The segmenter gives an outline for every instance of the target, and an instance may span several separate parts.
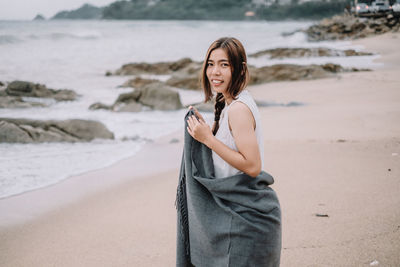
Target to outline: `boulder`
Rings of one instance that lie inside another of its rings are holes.
[[[27,143],[32,142],[32,139],[28,133],[24,130],[16,125],[16,124],[2,120],[0,120],[0,143]]]
[[[141,77],[137,77],[133,79],[127,80],[124,84],[120,86],[123,87],[127,87],[140,88],[146,85],[151,83],[158,82],[158,80],[152,79],[146,79]]]
[[[114,139],[114,135],[100,122],[87,120],[73,119],[62,121],[49,120],[49,121],[22,119],[0,118],[0,143],[29,143],[52,142],[87,142],[97,138],[104,139]]]
[[[97,102],[89,106],[90,111],[91,110],[95,110],[102,109],[111,110],[112,108],[113,107],[99,102]]]
[[[115,75],[130,75],[149,74],[153,74],[160,75],[169,74],[175,71],[177,71],[187,67],[194,62],[188,58],[184,58],[174,62],[169,62],[147,63],[132,63],[123,65],[121,68],[114,72]]]
[[[88,108],[93,109],[97,109],[101,108],[110,109],[113,111],[122,112],[136,112],[140,111],[145,107],[157,110],[175,110],[183,108],[180,98],[179,93],[167,85],[161,82],[155,82],[143,86],[131,92],[122,94],[120,95],[111,107],[101,103],[97,103],[93,104]]]
[[[209,101],[205,103],[203,102],[195,104],[190,105],[194,107],[199,111],[202,112],[214,112],[215,100],[214,98],[212,101]]]
[[[147,85],[140,89],[141,94],[138,100],[141,104],[151,107],[152,109],[163,110],[177,110],[183,108],[183,106],[180,100],[179,92],[173,90],[168,86],[161,83],[153,83]]]
[[[201,89],[199,73],[188,74],[182,73],[176,73],[178,74],[173,74],[170,79],[167,80],[166,84],[170,86],[179,88],[184,89],[200,90]]]
[[[60,90],[49,89],[45,85],[32,83],[33,82],[19,81],[13,81],[6,86],[5,90],[0,90],[0,108],[19,108],[42,107],[46,107],[50,102],[46,104],[38,98],[53,99],[56,101],[71,101],[76,99],[77,95],[74,91],[66,89]],[[28,101],[27,98],[31,98]]]
[[[29,102],[25,101],[20,97],[4,96],[0,95],[0,108],[11,108],[9,109],[17,108],[22,108],[41,107],[45,107],[47,106],[43,103],[37,102]]]
[[[120,103],[113,106],[113,111],[122,112],[138,112],[143,110],[143,105],[139,103],[135,102],[130,102],[132,103],[123,104],[121,105]]]
[[[6,89],[6,93],[10,96],[19,96],[34,97],[38,97],[53,98],[58,101],[71,101],[76,99],[78,97],[74,91],[65,89],[61,90],[48,89],[45,85],[32,83],[33,82],[19,81],[14,81],[9,83]]]

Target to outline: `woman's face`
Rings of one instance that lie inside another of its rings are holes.
[[[210,55],[207,63],[207,67],[206,74],[212,90],[218,93],[222,93],[225,97],[229,84],[230,84],[232,75],[231,68],[226,52],[223,49],[219,48],[212,51]]]

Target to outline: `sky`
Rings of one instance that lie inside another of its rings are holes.
[[[70,10],[78,8],[84,4],[88,3],[98,7],[108,5],[108,4],[117,1],[115,0],[0,0],[0,20],[30,20],[34,18],[37,14],[42,14],[45,18],[49,18],[53,16],[58,12],[64,10]]]

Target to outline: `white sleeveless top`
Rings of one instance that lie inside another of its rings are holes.
[[[215,137],[230,148],[238,152],[235,141],[229,128],[228,119],[228,112],[231,105],[236,102],[241,102],[247,105],[251,111],[253,115],[256,124],[255,131],[257,142],[259,147],[262,169],[264,168],[264,149],[262,133],[262,128],[260,116],[258,109],[255,102],[250,94],[248,90],[243,90],[237,97],[237,99],[232,101],[230,105],[226,105],[222,111],[220,116],[219,127]],[[241,173],[243,173],[230,165],[222,159],[219,155],[212,151],[212,155],[215,171],[215,177],[220,178],[229,176]]]

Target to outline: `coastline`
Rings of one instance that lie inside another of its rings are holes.
[[[179,167],[181,156],[178,152],[181,145],[183,133],[177,132],[164,136],[144,145],[139,152],[128,158],[119,161],[109,166],[98,169],[85,172],[81,174],[72,176],[54,184],[0,199],[0,214],[1,212],[0,228],[23,224],[32,221],[45,214],[64,206],[77,202],[91,195],[109,190],[122,184],[128,181],[145,179],[145,177],[159,173],[170,171]],[[158,164],[156,170],[149,168],[149,162]],[[112,179],[108,178],[111,176],[115,177]],[[175,143],[170,141],[175,139]]]
[[[346,73],[334,78],[306,81],[270,83],[249,87],[254,99],[284,103],[295,101],[305,105],[296,107],[260,108],[264,133],[266,170],[274,176],[276,181],[272,187],[277,191],[283,209],[283,242],[281,266],[367,266],[375,260],[384,266],[395,266],[400,264],[398,257],[400,232],[399,167],[400,139],[399,77],[400,69],[399,34],[388,34],[357,40],[351,43],[365,46],[367,50],[380,53],[384,66],[372,72]],[[11,266],[172,266],[175,262],[175,212],[174,201],[181,154],[182,138],[178,132],[170,136],[161,138],[137,155],[106,168],[74,177],[56,185],[0,201],[1,220],[9,225],[0,225],[0,265]],[[19,209],[30,214],[21,221],[20,215],[14,212]],[[168,143],[173,138],[178,138],[178,143]],[[317,212],[329,217],[316,217]],[[110,174],[117,179],[110,181]]]

